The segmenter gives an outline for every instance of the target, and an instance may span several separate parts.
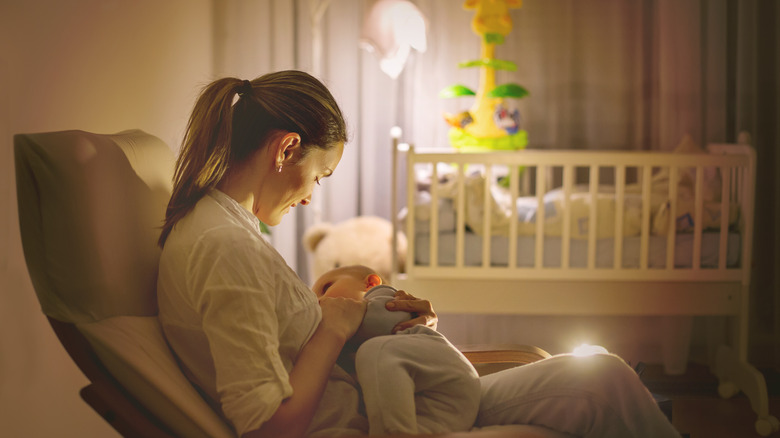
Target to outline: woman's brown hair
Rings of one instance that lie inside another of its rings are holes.
[[[330,92],[320,81],[305,72],[289,70],[266,74],[249,82],[234,78],[218,79],[205,87],[196,102],[188,123],[174,172],[172,192],[158,244],[162,247],[176,223],[187,214],[206,193],[217,185],[231,167],[237,167],[266,144],[271,134],[278,131],[294,132],[300,135],[303,154],[313,147],[326,149],[338,143],[347,141],[346,127],[342,113]],[[233,104],[237,94],[239,99]]]

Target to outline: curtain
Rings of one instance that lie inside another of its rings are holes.
[[[296,30],[298,27],[297,4],[286,0],[221,0],[212,2],[213,40],[213,79],[225,76],[252,79],[266,73],[279,70],[299,68],[296,56],[298,49]],[[298,247],[298,210],[292,209],[286,221],[275,227],[270,238],[275,247],[294,269],[297,267]]]
[[[686,133],[702,146],[710,142],[735,142],[740,131],[750,132],[759,157],[756,232],[752,296],[754,355],[761,361],[780,363],[779,292],[776,275],[780,244],[778,236],[778,124],[778,8],[773,1],[699,0],[591,0],[526,0],[521,8],[510,11],[515,27],[496,51],[497,57],[517,63],[516,72],[497,72],[497,83],[516,82],[528,89],[531,95],[517,102],[529,140],[529,148],[673,150]],[[215,1],[217,74],[236,71],[247,77],[290,66],[316,73],[332,90],[347,117],[351,137],[338,171],[315,195],[315,208],[299,212],[273,231],[274,243],[303,278],[308,279],[308,259],[296,239],[314,220],[337,222],[358,215],[377,215],[390,219],[391,173],[390,127],[397,125],[404,129],[403,140],[419,146],[447,148],[447,129],[441,113],[466,110],[472,103],[467,96],[448,100],[438,98],[438,91],[457,82],[476,89],[479,80],[476,69],[459,69],[457,64],[479,56],[479,39],[471,30],[472,11],[463,10],[460,0],[414,0],[429,22],[427,52],[413,52],[400,76],[394,80],[381,72],[377,58],[357,48],[363,16],[375,0],[249,0]],[[313,12],[326,3],[321,20],[313,22]]]
[[[780,270],[780,134],[780,75],[780,32],[777,25],[780,21],[780,5],[773,1],[728,1],[728,13],[732,18],[730,30],[734,37],[729,43],[732,48],[730,55],[733,84],[729,83],[729,98],[733,105],[734,130],[745,130],[751,133],[757,156],[755,234],[751,286],[751,345],[750,354],[753,362],[760,365],[776,367],[780,364]]]

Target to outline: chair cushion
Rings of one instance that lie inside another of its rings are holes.
[[[38,298],[45,314],[58,320],[71,323],[90,322],[117,315],[151,316],[157,314],[156,279],[160,249],[156,245],[170,192],[174,160],[172,151],[158,138],[138,130],[111,135],[102,135],[76,131],[16,135],[14,139],[20,224],[25,257]]]
[[[135,398],[153,414],[164,421],[179,437],[209,437],[220,438],[235,437],[235,433],[209,406],[182,373],[163,336],[157,317],[115,316],[97,322],[77,324],[77,328],[84,334],[105,367]]]

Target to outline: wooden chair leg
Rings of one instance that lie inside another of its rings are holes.
[[[149,414],[145,413],[114,386],[103,382],[94,382],[80,390],[81,398],[118,432],[124,437],[129,438],[173,438],[176,437],[156,421],[150,419]]]
[[[73,360],[91,383],[80,391],[81,398],[88,404],[116,430],[124,437],[153,438],[172,438],[175,436],[161,422],[145,409],[116,381],[100,362],[88,342],[73,324],[60,322],[52,318],[48,318],[57,336]]]

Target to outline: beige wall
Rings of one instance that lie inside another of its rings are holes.
[[[59,344],[40,311],[24,263],[18,229],[13,164],[12,135],[16,133],[76,129],[107,133],[137,127],[160,137],[170,145],[178,145],[194,97],[201,85],[211,79],[212,59],[211,0],[29,0],[0,2],[0,436],[115,437],[111,429],[78,398],[78,391],[86,381]]]

